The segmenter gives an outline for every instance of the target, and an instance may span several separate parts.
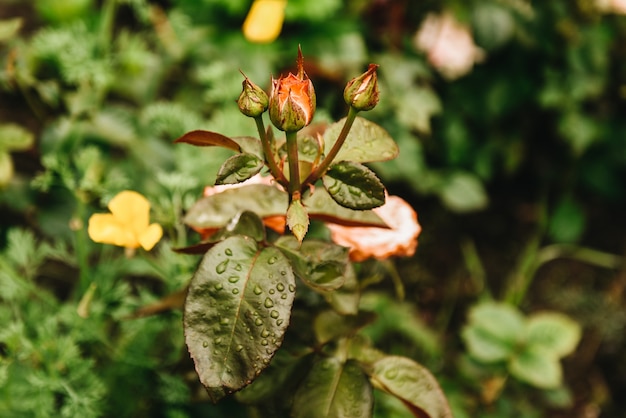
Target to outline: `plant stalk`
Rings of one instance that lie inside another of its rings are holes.
[[[341,131],[337,139],[329,152],[319,166],[315,167],[304,182],[306,184],[312,184],[323,175],[335,158],[343,145],[359,111],[353,107],[350,107],[345,121]]]
[[[289,191],[290,199],[294,199],[294,194],[300,193],[300,186],[301,186],[299,170],[299,162],[297,138],[297,131],[286,132],[286,140],[289,168]]]
[[[287,184],[287,180],[282,171],[278,165],[274,157],[274,152],[272,149],[270,142],[267,137],[262,116],[261,115],[254,118],[259,136],[261,140],[266,161],[270,170],[271,175],[281,184],[285,185]]]

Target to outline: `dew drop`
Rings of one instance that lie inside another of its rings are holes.
[[[256,295],[260,295],[262,292],[262,290],[258,285],[254,287],[253,292]]]
[[[275,294],[275,290],[274,289],[270,289],[269,292],[271,295]]]
[[[237,294],[239,293],[239,289],[235,288],[233,290],[232,288],[232,293],[236,295]]]
[[[263,320],[260,318],[256,318],[255,320],[255,324],[256,326],[260,326],[263,325]]]
[[[276,323],[278,326],[282,325],[284,321],[281,319],[277,319]]]
[[[267,339],[263,339],[262,341],[261,339],[261,345],[266,346],[270,343],[268,341]]]
[[[267,308],[270,308],[274,306],[274,302],[269,298],[270,297],[266,298],[264,302],[264,306]]]
[[[295,292],[295,286],[293,284],[289,284],[288,288],[290,292]]]
[[[220,320],[220,324],[223,325],[228,325],[230,321],[230,319],[228,318],[223,318]]]
[[[284,270],[283,270],[279,273],[283,276],[287,275],[287,272]]]
[[[234,269],[237,271],[241,271],[242,269],[242,268],[241,264],[237,264]]]
[[[280,283],[278,283],[276,287],[278,291],[282,292],[286,289],[285,288],[284,284]]]
[[[275,319],[279,317],[279,312],[276,310],[272,310],[270,313],[270,317],[274,318]]]
[[[266,338],[270,335],[270,333],[267,329],[263,329],[261,333],[261,337]]]
[[[241,352],[244,348],[244,346],[240,344],[236,346],[235,349],[237,352]]]
[[[216,267],[216,272],[219,274],[221,274],[225,272],[227,268],[229,261],[229,259],[226,259],[218,264]]]
[[[215,340],[215,344],[217,345],[221,344],[222,340],[222,338],[221,337],[217,337]]]
[[[228,249],[225,249],[225,254],[228,256],[232,256],[233,253],[231,249],[230,248],[226,248]]]
[[[223,285],[220,283],[218,283],[214,285],[214,288],[219,291],[220,290],[224,289],[223,288]]]
[[[202,345],[204,348],[208,347],[209,343],[207,341],[203,341]]]
[[[287,294],[283,294],[280,296],[282,297],[280,298],[284,300],[287,299]]]
[[[277,257],[273,256],[268,259],[268,264],[273,264],[277,261]]]
[[[239,276],[230,276],[228,279],[228,280],[230,283],[234,283],[238,282],[239,278]]]

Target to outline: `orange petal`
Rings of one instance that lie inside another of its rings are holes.
[[[243,31],[244,35],[250,42],[263,43],[268,43],[274,41],[278,36],[282,28],[287,0],[256,0],[252,5],[243,25]]]
[[[139,246],[133,233],[127,229],[125,225],[121,224],[117,218],[111,214],[95,214],[90,217],[88,225],[88,234],[91,239],[96,242],[110,244],[124,247],[135,248]]]
[[[137,235],[141,234],[149,225],[149,221],[150,203],[144,196],[134,191],[127,190],[119,193],[109,202],[108,206],[113,216],[131,232]]]
[[[146,229],[142,232],[138,238],[139,244],[147,251],[151,250],[161,238],[163,234],[162,228],[158,223],[153,223]]]

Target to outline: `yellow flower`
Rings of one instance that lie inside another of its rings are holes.
[[[282,28],[287,0],[256,0],[252,5],[246,18],[243,25],[243,31],[244,35],[249,41],[257,43],[268,43],[274,41],[280,33]]]
[[[94,214],[89,218],[88,233],[92,241],[125,247],[131,249],[142,247],[146,250],[152,249],[161,238],[163,233],[161,226],[157,223],[149,224],[150,204],[146,198],[137,192],[127,190],[119,193],[109,202],[108,207],[111,213],[107,214]]]

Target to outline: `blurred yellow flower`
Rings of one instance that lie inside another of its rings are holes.
[[[149,224],[150,202],[142,195],[133,191],[126,190],[119,193],[109,202],[108,207],[111,213],[107,214],[94,214],[89,218],[88,233],[91,239],[96,242],[110,244],[132,249],[141,247],[148,251],[153,248],[161,238],[163,233],[161,226],[157,223]]]
[[[259,43],[268,43],[273,41],[277,38],[281,31],[284,18],[287,0],[255,0],[250,9],[243,25],[243,31],[245,38],[252,42]]]

